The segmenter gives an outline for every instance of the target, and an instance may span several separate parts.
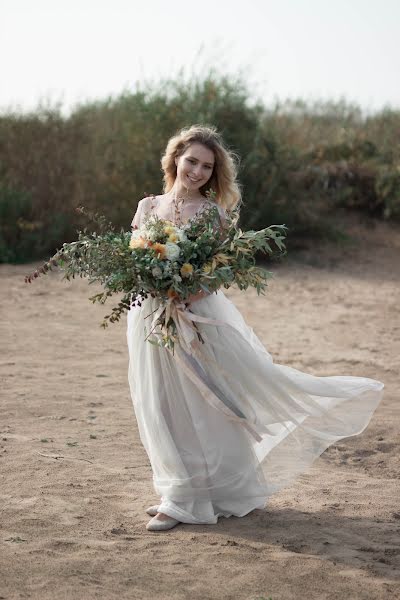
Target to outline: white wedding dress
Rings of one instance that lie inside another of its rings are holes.
[[[317,377],[275,362],[234,305],[222,291],[218,291],[191,304],[191,311],[197,315],[223,321],[225,325],[196,324],[208,340],[201,348],[202,357],[201,370],[212,389],[235,414],[244,417],[258,437],[206,401],[198,388],[183,371],[179,362],[167,349],[156,346],[145,340],[145,326],[149,333],[149,316],[159,305],[159,300],[149,296],[138,306],[131,306],[127,319],[127,340],[129,352],[129,385],[141,440],[151,463],[155,493],[161,497],[159,511],[185,523],[201,524],[216,524],[218,517],[243,516],[257,508],[262,509],[271,495],[295,480],[302,473],[331,445],[343,438],[360,434],[367,426],[383,395],[384,384],[370,378],[350,376]],[[140,202],[132,224],[140,226],[143,216],[150,210],[163,217],[173,220],[159,200],[147,198]]]

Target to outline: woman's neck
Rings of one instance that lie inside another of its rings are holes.
[[[204,197],[199,190],[189,190],[182,185],[175,181],[173,187],[169,190],[168,194],[173,198],[183,199],[187,201],[191,200],[192,201],[200,200],[204,200]]]

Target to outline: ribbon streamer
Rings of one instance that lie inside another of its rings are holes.
[[[224,413],[227,418],[240,424],[259,442],[263,439],[250,424],[244,414],[238,409],[233,404],[209,378],[195,355],[201,355],[202,342],[199,341],[194,323],[199,322],[211,325],[232,326],[226,322],[197,315],[188,310],[185,304],[176,302],[173,298],[169,298],[166,303],[160,306],[155,312],[150,329],[155,331],[157,320],[165,313],[165,324],[172,318],[175,323],[179,340],[179,346],[175,352],[175,356],[185,373],[196,386],[203,397],[210,405]],[[161,332],[154,331],[154,335],[162,336]]]

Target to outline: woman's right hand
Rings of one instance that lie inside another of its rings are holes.
[[[191,304],[211,294],[213,292],[210,292],[208,293],[202,290],[200,290],[197,294],[193,295],[191,295],[186,299],[184,301],[185,303],[190,304]]]

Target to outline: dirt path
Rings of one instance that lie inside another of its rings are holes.
[[[44,600],[119,599],[229,600],[371,599],[400,598],[400,460],[399,456],[400,382],[400,232],[381,223],[376,229],[354,228],[360,246],[341,249],[315,248],[272,268],[276,274],[266,297],[231,290],[227,292],[278,363],[287,364],[316,375],[360,375],[382,380],[386,386],[384,398],[364,433],[331,447],[291,487],[272,497],[266,509],[241,518],[220,519],[218,525],[181,525],[166,533],[147,532],[145,508],[158,500],[153,491],[150,466],[139,437],[128,389],[125,320],[105,331],[98,326],[108,307],[94,306],[86,299],[98,290],[83,280],[63,283],[57,271],[27,286],[22,277],[38,265],[0,266],[2,323],[1,327],[0,502],[0,599],[28,598]]]

